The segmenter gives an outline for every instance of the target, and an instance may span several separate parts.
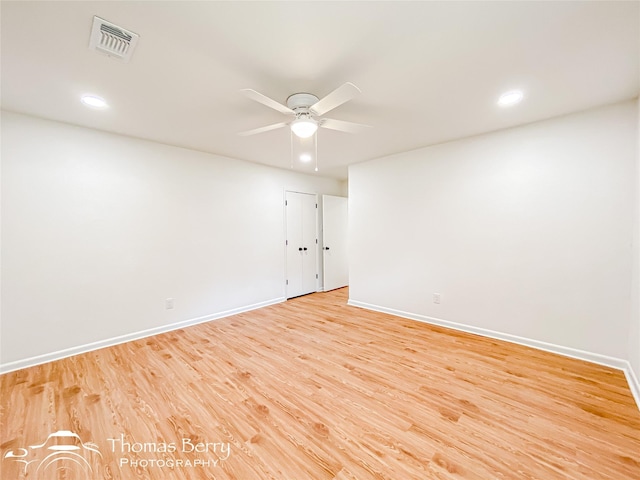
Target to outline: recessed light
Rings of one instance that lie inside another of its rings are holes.
[[[523,92],[519,90],[514,90],[505,93],[501,95],[498,101],[498,105],[502,107],[507,107],[515,105],[521,102],[523,98]]]
[[[304,153],[300,155],[300,161],[305,162],[310,162],[312,158],[310,154],[306,153]]]
[[[102,98],[95,95],[83,95],[81,98],[82,103],[88,106],[96,108],[104,108],[108,106],[106,101]]]

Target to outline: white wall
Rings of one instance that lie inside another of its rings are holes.
[[[345,187],[339,181],[304,175],[193,151],[4,112],[2,118],[2,365],[29,363],[35,357],[86,345],[224,312],[277,301],[284,298],[284,189],[340,195]],[[175,298],[175,309],[165,310],[165,298]]]
[[[637,138],[635,183],[635,194],[634,231],[634,245],[632,299],[632,311],[630,331],[629,337],[630,363],[635,375],[635,379],[638,389],[638,401],[640,404],[640,96],[636,102],[638,127]]]
[[[636,103],[625,103],[383,158],[352,166],[349,171],[350,264],[350,299],[353,304],[408,314],[418,318],[442,320],[476,329],[504,334],[625,360],[629,358],[629,332],[631,309],[632,220],[636,180],[634,167],[637,136]],[[432,302],[434,291],[442,295],[441,305]]]

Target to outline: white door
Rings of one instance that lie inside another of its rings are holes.
[[[317,291],[317,199],[316,195],[293,192],[286,192],[285,198],[286,218],[286,245],[287,277],[286,281],[287,291],[287,299]]]
[[[344,197],[340,197],[323,195],[322,199],[323,209],[322,216],[323,230],[323,262],[324,292],[346,286],[349,284],[348,270],[347,247],[348,212],[348,199]]]

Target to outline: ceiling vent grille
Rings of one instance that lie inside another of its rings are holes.
[[[94,19],[90,39],[89,48],[108,55],[122,60],[127,63],[132,55],[139,36],[134,33],[124,29],[94,15]]]

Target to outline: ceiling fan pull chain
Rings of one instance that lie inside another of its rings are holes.
[[[290,130],[290,152],[291,164],[290,168],[292,169],[294,168],[293,155],[294,155],[293,136],[294,134],[292,130]]]
[[[317,148],[318,142],[318,131],[316,131],[314,137],[315,160],[315,172],[318,172],[318,146]]]

